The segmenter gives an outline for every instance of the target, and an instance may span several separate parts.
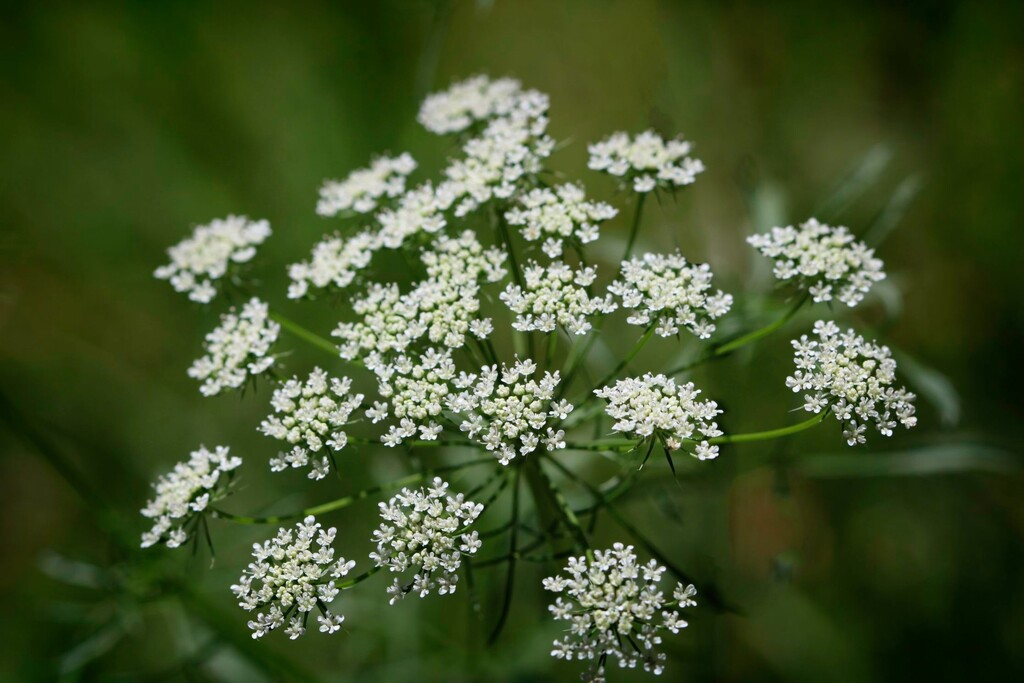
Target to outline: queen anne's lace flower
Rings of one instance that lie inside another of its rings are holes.
[[[475,554],[481,546],[477,531],[467,531],[483,510],[483,505],[465,500],[461,492],[454,497],[447,495],[448,484],[439,478],[434,478],[431,486],[416,490],[404,489],[386,503],[379,503],[380,515],[383,521],[372,537],[377,549],[369,555],[378,567],[385,567],[397,574],[414,571],[414,577],[406,584],[397,576],[388,591],[391,605],[413,591],[422,598],[434,591],[441,595],[449,594],[455,591],[463,556]]]
[[[589,146],[589,168],[631,181],[635,192],[646,193],[658,187],[670,189],[691,184],[704,169],[702,161],[689,157],[693,144],[680,138],[666,141],[653,131],[647,131],[631,139],[628,134],[622,132],[616,133],[602,141]]]
[[[337,452],[346,446],[348,438],[343,428],[349,423],[351,414],[361,406],[364,394],[350,394],[351,382],[349,378],[329,378],[324,370],[316,367],[305,382],[292,378],[273,391],[271,402],[275,412],[261,423],[260,430],[265,435],[287,442],[293,446],[292,450],[271,460],[271,471],[281,471],[288,467],[298,468],[312,465],[309,475],[311,479],[322,479],[330,469],[328,457],[310,458],[326,446]]]
[[[334,633],[340,629],[345,616],[332,613],[327,607],[340,591],[334,581],[348,574],[355,564],[340,557],[336,559],[333,547],[336,531],[334,527],[324,530],[313,516],[308,516],[293,529],[281,528],[273,539],[253,545],[253,560],[240,577],[238,584],[231,586],[240,606],[247,611],[262,609],[248,625],[255,640],[283,626],[286,634],[293,640],[304,634],[311,612],[316,608],[321,612],[317,619],[320,632]]]
[[[395,157],[379,157],[372,162],[370,167],[354,171],[343,181],[326,181],[320,191],[320,197],[316,210],[320,216],[334,216],[340,213],[350,211],[362,214],[370,212],[377,208],[379,200],[383,197],[395,197],[401,195],[405,190],[406,177],[416,168],[416,162],[408,153]]]
[[[381,211],[376,218],[380,226],[379,237],[381,245],[390,249],[398,249],[411,236],[423,233],[436,234],[446,227],[447,222],[443,212],[448,206],[438,197],[438,193],[429,181],[407,192],[399,199],[396,207]]]
[[[270,348],[277,338],[280,328],[279,324],[268,319],[268,305],[254,297],[236,314],[234,310],[222,316],[220,325],[206,336],[205,345],[206,355],[194,361],[188,371],[189,376],[202,382],[200,390],[204,396],[212,396],[225,389],[241,387],[249,377],[253,377],[268,370],[275,362],[274,356],[269,354]]]
[[[169,280],[176,292],[187,292],[191,300],[201,303],[209,303],[216,295],[217,291],[215,283],[227,274],[232,265],[250,261],[256,253],[256,247],[264,242],[271,233],[270,225],[266,220],[250,221],[245,217],[232,215],[195,228],[191,236],[168,249],[171,262],[157,269],[154,274],[157,279]]]
[[[632,546],[615,543],[611,549],[594,551],[592,560],[585,557],[570,557],[564,575],[544,578],[544,589],[560,594],[548,609],[556,620],[570,622],[569,632],[553,642],[552,657],[590,661],[589,667],[581,679],[590,683],[604,683],[606,659],[615,658],[621,668],[635,668],[641,664],[645,671],[658,675],[662,674],[666,655],[659,648],[664,632],[678,633],[689,625],[681,616],[680,609],[696,605],[694,586],[677,583],[670,602],[660,587],[665,568],[653,560],[640,567]]]
[[[389,402],[394,416],[400,422],[389,426],[388,432],[380,438],[386,446],[393,447],[419,434],[421,439],[434,440],[442,429],[436,420],[441,416],[445,399],[452,390],[451,383],[457,373],[450,349],[438,350],[430,347],[421,355],[402,354],[385,363],[379,354],[370,354],[366,361],[367,368],[376,373],[380,395]],[[374,415],[383,420],[383,410],[374,408]]]
[[[237,456],[229,456],[229,447],[217,446],[212,452],[201,445],[198,450],[192,452],[188,461],[176,464],[172,471],[159,477],[154,486],[156,496],[140,511],[144,517],[154,520],[153,527],[142,535],[141,547],[147,548],[163,541],[169,548],[179,547],[188,539],[188,525],[213,502],[223,498],[227,491],[235,470],[243,463]]]
[[[530,331],[553,332],[559,325],[573,334],[584,334],[592,328],[589,317],[599,313],[606,314],[615,311],[616,305],[611,295],[600,297],[591,295],[588,291],[596,276],[596,268],[590,267],[575,270],[567,264],[559,262],[550,264],[546,267],[530,261],[523,273],[525,287],[510,283],[499,297],[517,316],[513,325],[515,329],[526,332]]]
[[[747,241],[765,256],[774,260],[774,276],[783,281],[796,280],[809,291],[815,302],[831,301],[834,297],[851,307],[857,306],[874,283],[885,279],[883,263],[865,243],[857,241],[847,228],[827,226],[812,218],[799,226],[774,227],[769,233],[749,236]]]
[[[644,326],[657,322],[656,332],[664,338],[678,333],[680,327],[685,327],[701,339],[707,339],[715,330],[714,320],[728,312],[733,300],[731,295],[718,291],[711,294],[712,272],[707,264],[689,264],[681,254],[664,255],[647,253],[640,259],[636,258],[623,262],[620,278],[608,288],[610,292],[620,297],[623,308],[634,309],[628,319],[629,324]]]
[[[594,242],[599,236],[598,223],[612,218],[618,213],[615,208],[603,202],[587,202],[582,186],[573,184],[565,184],[555,189],[537,188],[517,198],[517,205],[504,214],[510,225],[519,226],[526,241],[535,242],[544,239],[543,250],[550,258],[558,258],[563,253],[563,241],[568,240],[578,245]]]
[[[350,237],[333,236],[325,238],[314,247],[309,261],[292,264],[289,268],[289,276],[292,281],[288,290],[288,297],[294,299],[302,298],[308,294],[310,285],[319,288],[331,286],[342,289],[350,285],[360,271],[366,268],[371,260],[375,251],[381,248],[381,238],[376,232],[365,230]]]
[[[594,390],[596,395],[609,401],[605,412],[618,422],[611,426],[613,430],[644,439],[653,436],[662,441],[669,450],[679,449],[685,441],[696,441],[695,456],[702,460],[718,456],[718,447],[709,444],[707,439],[723,435],[714,419],[722,412],[714,401],[698,401],[699,391],[693,383],[677,384],[673,378],[647,373],[641,378],[628,378],[617,381],[614,385]]]
[[[459,132],[468,128],[477,122],[508,114],[516,105],[522,91],[520,81],[508,78],[492,80],[481,74],[451,85],[448,90],[428,95],[422,104],[417,117],[418,122],[429,131],[440,135]]]
[[[555,400],[555,393],[559,380],[559,372],[546,373],[538,380],[533,377],[537,369],[536,363],[531,360],[518,360],[512,367],[484,366],[478,374],[460,373],[454,384],[458,391],[450,395],[444,403],[450,411],[466,416],[459,428],[497,456],[503,466],[519,455],[526,456],[541,446],[549,451],[565,447],[563,430],[556,429],[551,425],[565,419],[574,408],[567,400]]]
[[[883,436],[891,436],[898,423],[909,429],[916,425],[914,394],[902,387],[894,388],[896,364],[888,347],[869,342],[850,329],[843,333],[833,321],[817,321],[813,327],[818,340],[809,339],[806,334],[792,341],[796,371],[785,382],[796,393],[805,392],[803,409],[814,414],[829,409],[843,427],[843,436],[851,446],[864,443],[866,427],[871,423]]]

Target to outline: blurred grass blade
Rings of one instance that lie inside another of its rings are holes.
[[[880,144],[869,150],[840,183],[830,196],[819,205],[815,212],[815,216],[823,221],[829,221],[835,218],[866,191],[873,184],[877,181],[891,160],[893,155],[891,150],[885,144]]]
[[[926,365],[904,352],[892,349],[900,371],[906,378],[910,387],[924,398],[936,408],[941,422],[945,427],[952,427],[958,424],[961,414],[961,399],[951,380],[939,371]]]
[[[815,478],[850,478],[916,476],[932,476],[973,471],[1000,474],[1020,470],[1022,459],[1008,451],[980,444],[966,442],[930,445],[906,450],[875,453],[864,453],[851,449],[847,452],[800,456],[793,468],[804,476]]]
[[[899,184],[886,204],[864,234],[864,242],[873,247],[877,247],[884,242],[895,228],[902,220],[923,186],[923,180],[920,175],[916,174],[908,177]]]
[[[107,653],[123,638],[126,633],[125,623],[118,618],[105,624],[90,636],[67,651],[60,659],[59,670],[63,676],[77,671],[92,661]]]

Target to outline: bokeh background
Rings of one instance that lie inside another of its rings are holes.
[[[570,142],[552,164],[607,197],[613,186],[585,169],[585,143],[618,129],[686,134],[709,169],[692,189],[648,213],[643,241],[711,262],[725,289],[740,293],[735,316],[740,326],[781,304],[744,235],[817,215],[877,240],[891,279],[848,321],[894,345],[909,384],[922,395],[918,430],[848,450],[830,426],[777,445],[733,447],[702,471],[655,469],[627,512],[681,564],[721,590],[735,610],[696,609],[688,632],[672,640],[668,680],[767,681],[1012,680],[1024,674],[1024,503],[1021,468],[1024,299],[1021,286],[1024,155],[1024,3],[975,0],[911,3],[564,1],[408,2],[24,3],[5,6],[0,24],[0,595],[0,680],[574,681],[575,667],[555,664],[546,653],[555,631],[536,585],[544,567],[524,569],[507,629],[495,649],[483,650],[466,616],[465,595],[387,607],[374,589],[346,594],[347,633],[253,644],[227,589],[261,530],[215,527],[218,558],[133,549],[149,481],[200,443],[227,443],[253,461],[233,510],[291,509],[403,471],[404,462],[385,453],[350,465],[353,487],[334,480],[312,489],[300,475],[270,477],[259,464],[274,450],[255,430],[267,396],[203,400],[184,372],[216,318],[150,277],[167,248],[195,224],[233,212],[268,218],[275,230],[261,275],[273,301],[283,301],[283,265],[301,258],[331,224],[313,213],[319,182],[363,165],[377,152],[409,150],[434,172],[449,150],[413,123],[422,95],[470,74],[509,75],[551,94],[553,134]],[[796,401],[781,384],[791,365],[785,333],[696,377],[727,408],[727,428],[739,431],[785,424]],[[373,525],[371,504],[329,519],[360,555]],[[640,361],[652,368],[688,352],[666,341]],[[297,318],[327,333],[332,314],[293,306]],[[298,349],[289,365],[302,372],[313,359]],[[788,332],[803,330],[821,310],[791,322]],[[608,339],[611,349],[629,348],[631,339]],[[608,231],[621,240],[626,214]],[[600,524],[598,535],[610,541],[615,528]]]

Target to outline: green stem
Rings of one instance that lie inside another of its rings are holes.
[[[647,195],[644,193],[638,195],[636,206],[624,256],[622,260],[625,261],[630,258],[638,232],[645,200]]]
[[[511,608],[514,585],[516,561],[518,556],[517,548],[519,521],[520,488],[521,467],[516,467],[513,486],[511,518],[513,522],[510,535],[509,544],[508,563],[502,608],[494,628],[488,638],[488,645],[493,644],[500,635],[504,627]]]
[[[524,465],[527,469],[527,474],[531,482],[535,496],[545,496],[551,504],[558,517],[559,522],[572,536],[575,548],[580,551],[587,551],[590,544],[576,514],[565,498],[561,491],[556,487],[536,459],[530,459]]]
[[[378,565],[377,565],[350,579],[336,583],[336,588],[342,590],[350,588],[366,580],[378,572],[383,567]]]
[[[606,386],[608,382],[614,379],[639,353],[653,335],[657,326],[653,322],[627,355],[617,364],[615,368],[611,371],[600,381],[595,386],[599,388]]]
[[[280,324],[287,331],[315,347],[328,352],[336,359],[340,358],[339,349],[337,345],[302,326],[285,316],[275,311],[271,311],[269,317]]]
[[[332,501],[294,512],[275,516],[255,517],[239,515],[214,508],[210,510],[212,516],[235,523],[248,525],[261,524],[275,524],[312,515],[324,514],[348,507],[355,503],[382,492],[391,491],[419,483],[441,473],[455,471],[479,465],[495,463],[493,456],[460,463],[433,468],[424,472],[412,474],[397,480],[378,485]]]

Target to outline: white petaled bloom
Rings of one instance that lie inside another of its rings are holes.
[[[266,220],[250,221],[246,217],[232,215],[195,228],[191,236],[168,249],[171,262],[157,269],[153,275],[158,279],[169,280],[176,292],[188,293],[189,299],[201,303],[209,303],[217,294],[216,282],[227,275],[232,265],[248,262],[255,256],[257,246],[263,243],[271,233],[270,225]]]
[[[713,321],[727,313],[733,302],[732,296],[719,291],[712,292],[712,273],[708,264],[689,264],[680,253],[665,255],[649,254],[623,262],[620,278],[609,287],[609,291],[619,297],[623,308],[632,309],[627,323],[635,325],[646,326],[657,323],[656,331],[660,336],[667,337],[678,333],[680,328],[685,328],[703,340],[710,337],[716,328]]]
[[[500,281],[506,274],[503,264],[507,255],[495,248],[484,249],[470,230],[456,238],[442,236],[433,242],[430,249],[423,250],[421,258],[427,272],[427,279],[419,283],[408,293],[402,294],[396,284],[372,284],[365,296],[352,301],[353,310],[361,319],[355,322],[341,322],[331,335],[341,338],[340,355],[350,360],[371,352],[384,354],[404,351],[415,341],[425,338],[432,344],[453,348],[464,347],[467,333],[485,337],[486,324],[477,317],[480,307],[479,295],[481,283]]]
[[[204,344],[206,355],[194,361],[188,370],[189,376],[202,382],[200,392],[206,396],[212,396],[224,390],[241,387],[249,377],[254,377],[268,370],[276,361],[270,350],[280,331],[280,325],[269,319],[267,304],[254,297],[243,306],[239,314],[234,309],[222,316],[220,325],[207,335]]]
[[[397,576],[388,590],[391,605],[413,592],[422,598],[433,592],[443,595],[455,593],[463,557],[475,554],[481,546],[478,532],[467,530],[484,510],[484,505],[465,500],[464,494],[448,495],[448,484],[436,476],[430,486],[415,490],[405,488],[386,503],[379,503],[380,515],[383,521],[372,537],[377,549],[369,557],[379,567],[385,567],[395,574],[414,572],[414,576],[405,582]]]
[[[198,450],[191,452],[189,461],[177,463],[172,471],[159,477],[154,485],[155,495],[140,512],[143,516],[154,521],[151,529],[142,534],[141,547],[146,548],[162,542],[170,548],[177,548],[188,539],[190,524],[214,502],[225,496],[235,471],[242,463],[241,458],[229,455],[229,447],[217,446],[211,451],[201,445]]]
[[[406,178],[416,167],[416,162],[408,153],[395,157],[382,156],[373,160],[370,167],[354,171],[343,181],[332,180],[326,181],[320,191],[320,197],[316,209],[317,213],[322,216],[333,216],[346,212],[364,214],[375,210],[382,197],[392,198],[401,195],[405,190]]]
[[[692,184],[704,169],[703,162],[689,156],[693,144],[681,138],[665,140],[653,131],[646,131],[632,138],[624,132],[618,132],[600,142],[589,145],[589,168],[608,173],[631,183],[634,191],[643,194],[658,188],[671,189]]]
[[[456,389],[444,402],[449,411],[465,416],[459,428],[496,455],[503,466],[519,456],[525,456],[541,447],[549,451],[565,448],[564,431],[556,428],[558,422],[567,418],[573,407],[567,400],[556,400],[555,395],[559,380],[559,372],[546,372],[538,380],[534,376],[538,368],[533,360],[518,360],[511,366],[484,366],[478,374],[462,373],[453,382]]]
[[[891,436],[898,424],[909,429],[917,424],[914,402],[917,396],[902,387],[894,387],[896,364],[889,348],[866,340],[851,329],[844,332],[832,321],[817,321],[814,326],[815,340],[805,335],[792,341],[796,371],[785,382],[796,393],[805,392],[803,409],[814,414],[829,409],[843,427],[843,436],[851,446],[864,443],[866,426],[873,425],[883,436]]]
[[[379,354],[370,354],[366,360],[366,366],[377,375],[380,396],[390,403],[392,416],[399,422],[390,425],[381,440],[386,446],[395,447],[406,439],[414,439],[418,433],[421,439],[435,439],[440,430],[437,421],[442,414],[444,401],[452,389],[451,382],[457,376],[451,350],[429,348],[422,354],[401,354],[386,363]]]
[[[480,134],[466,142],[463,147],[464,157],[452,160],[444,171],[445,179],[437,188],[437,197],[443,208],[454,207],[453,212],[456,217],[462,217],[492,199],[508,199],[518,192],[525,180],[541,171],[544,160],[553,152],[554,140],[546,134],[548,97],[535,91],[527,91],[516,97],[514,105],[508,113],[492,120]]]
[[[681,609],[696,606],[694,586],[677,583],[669,599],[661,586],[666,569],[655,561],[640,566],[632,546],[615,543],[611,549],[594,551],[592,559],[583,556],[570,558],[563,573],[543,580],[544,589],[559,594],[549,609],[555,620],[569,622],[566,634],[553,642],[552,656],[561,659],[587,661],[590,665],[581,680],[592,683],[605,681],[605,667],[608,659],[616,660],[621,669],[642,666],[645,671],[657,675],[662,674],[667,654],[660,647],[665,633],[677,634],[689,625],[681,616]]]
[[[349,573],[356,563],[335,556],[333,545],[336,534],[335,527],[324,530],[313,516],[308,516],[293,528],[281,528],[273,539],[253,545],[253,559],[236,584],[231,587],[240,607],[250,612],[259,610],[255,618],[247,623],[255,640],[281,627],[293,641],[305,632],[310,615],[316,608],[319,613],[317,620],[320,632],[333,633],[340,629],[345,616],[334,613],[328,608],[340,591],[335,582]]]
[[[617,210],[607,203],[587,201],[582,187],[574,184],[565,184],[555,189],[545,188],[536,188],[519,197],[516,205],[504,215],[510,225],[519,226],[526,241],[535,242],[545,238],[543,250],[550,258],[558,258],[563,253],[563,243],[566,239],[577,245],[587,244],[599,238],[598,224],[617,215]]]
[[[290,265],[288,271],[291,281],[288,291],[288,297],[294,299],[302,298],[308,294],[311,285],[317,288],[333,287],[343,289],[351,284],[358,274],[369,265],[375,251],[381,248],[381,238],[376,232],[365,230],[348,237],[334,236],[326,237],[314,246],[310,260]]]
[[[421,233],[432,234],[438,233],[446,227],[447,223],[442,211],[448,206],[438,197],[438,193],[430,182],[426,182],[402,195],[394,208],[382,210],[376,217],[380,227],[379,236],[381,246],[391,249],[396,249],[402,246],[407,238]]]
[[[595,395],[607,401],[606,414],[618,421],[612,426],[613,430],[643,439],[653,436],[660,440],[670,451],[680,449],[685,441],[695,442],[695,456],[702,460],[715,458],[719,450],[707,440],[723,435],[714,419],[722,412],[715,401],[698,401],[701,392],[691,383],[677,384],[674,379],[661,374],[655,375],[648,373],[640,378],[628,378],[617,381],[614,385],[594,390]]]
[[[831,227],[812,218],[799,226],[775,227],[768,233],[749,236],[747,241],[765,256],[774,260],[774,276],[781,281],[797,281],[808,290],[815,302],[824,302],[836,299],[850,307],[856,306],[875,283],[884,279],[883,262],[874,256],[874,250],[855,238],[846,227]]]
[[[344,448],[349,440],[344,428],[350,421],[350,417],[361,405],[365,395],[351,393],[351,379],[329,377],[323,369],[315,368],[305,382],[293,377],[274,390],[271,400],[274,413],[261,422],[259,429],[265,435],[292,444],[292,450],[271,460],[271,471],[281,471],[288,467],[297,468],[313,465],[309,473],[311,479],[322,479],[329,470],[329,459],[325,457],[316,458],[312,457],[326,446],[336,452]]]
[[[515,106],[517,97],[522,93],[521,82],[508,78],[492,80],[481,74],[453,84],[445,91],[428,95],[422,104],[416,120],[430,132],[440,135],[460,132],[470,127],[475,123],[506,114]]]
[[[523,332],[531,331],[552,332],[559,326],[576,335],[584,334],[592,328],[589,318],[597,314],[613,313],[617,306],[610,294],[602,297],[592,295],[589,290],[596,276],[596,268],[590,267],[575,270],[567,264],[558,262],[543,266],[531,261],[523,271],[524,288],[511,282],[501,294],[500,299],[517,315],[512,327]]]

